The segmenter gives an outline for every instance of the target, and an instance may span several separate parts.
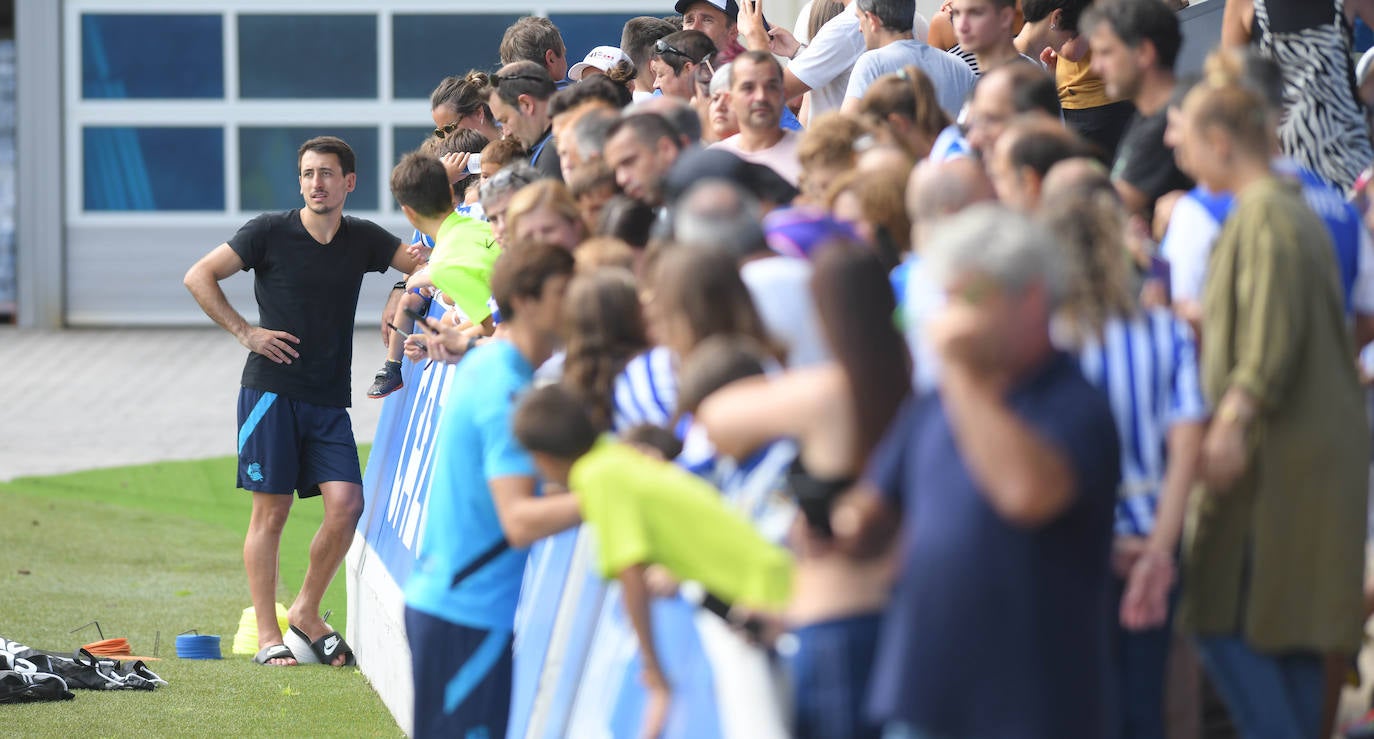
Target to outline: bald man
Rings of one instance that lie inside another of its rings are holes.
[[[975,159],[960,157],[937,163],[923,162],[913,170],[908,181],[906,196],[906,209],[913,228],[911,238],[914,250],[918,250],[934,222],[943,217],[957,213],[973,203],[996,200],[995,190],[982,165]]]
[[[940,290],[924,276],[920,260],[920,252],[932,229],[941,220],[977,203],[997,200],[995,190],[980,161],[966,157],[958,157],[937,163],[923,162],[914,169],[908,180],[905,203],[912,226],[912,255],[892,272],[892,279],[913,360],[914,381],[918,394],[935,389],[938,378],[937,354],[925,339],[923,328],[926,320],[944,301]]]

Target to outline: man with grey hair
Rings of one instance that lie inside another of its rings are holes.
[[[925,249],[933,278],[946,292],[947,303],[931,321],[928,335],[944,363],[938,397],[910,397],[870,459],[863,484],[837,505],[833,521],[837,545],[857,556],[885,550],[900,532],[903,542],[899,575],[879,638],[869,706],[870,716],[886,725],[888,736],[1109,736],[1114,726],[1109,673],[1109,560],[1116,490],[1120,477],[1118,434],[1105,397],[1085,380],[1074,359],[1053,349],[1049,320],[1064,290],[1062,252],[1040,226],[1001,206],[979,204],[943,222]]]
[[[588,109],[577,111],[573,120],[556,135],[562,168],[565,182],[571,183],[576,172],[583,167],[601,160],[608,132],[621,115],[619,110],[607,107],[594,106]]]
[[[795,367],[818,364],[829,359],[809,285],[813,268],[808,261],[778,254],[769,248],[761,223],[761,208],[758,200],[738,185],[722,179],[705,179],[694,185],[679,200],[673,216],[673,240],[684,246],[698,245],[724,249],[738,261],[741,276],[771,338],[786,349],[786,366]]]
[[[493,237],[501,247],[505,248],[505,214],[511,197],[523,187],[548,175],[530,165],[523,162],[518,162],[505,167],[494,174],[479,188],[479,199],[487,219],[491,224]]]

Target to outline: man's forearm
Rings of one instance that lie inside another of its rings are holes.
[[[251,326],[230,304],[217,280],[201,271],[194,270],[184,279],[184,284],[202,309],[213,321],[240,340]]]
[[[962,456],[972,476],[998,514],[1018,525],[1037,526],[1050,521],[1066,508],[1072,500],[1075,482],[1071,466],[1060,451],[1042,439],[1004,403],[999,389],[982,384],[963,371],[950,369],[940,391]]]
[[[527,547],[539,540],[577,526],[581,522],[580,511],[576,498],[569,493],[527,498],[519,502],[501,522],[503,529],[512,546],[519,548]]]

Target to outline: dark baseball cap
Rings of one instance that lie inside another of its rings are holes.
[[[691,5],[698,3],[703,3],[721,10],[729,19],[733,20],[737,19],[739,12],[739,7],[736,0],[678,0],[674,7],[676,13],[683,15]]]
[[[706,148],[684,151],[669,169],[663,183],[663,193],[665,202],[672,205],[696,183],[708,179],[720,179],[734,182],[760,200],[778,205],[788,204],[798,196],[799,191],[768,166],[746,161],[727,151]]]

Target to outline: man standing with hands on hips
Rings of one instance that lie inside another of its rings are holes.
[[[260,665],[285,666],[317,661],[337,667],[355,663],[351,648],[320,618],[320,600],[347,552],[363,508],[360,466],[349,415],[351,358],[355,315],[363,274],[393,267],[408,274],[418,266],[399,239],[370,221],[342,216],[343,204],[356,183],[354,152],[340,139],[324,135],[305,142],[298,151],[298,175],[305,208],[257,216],[189,269],[183,282],[206,314],[249,349],[238,402],[238,487],[252,491],[252,511],[244,548],[244,561],[257,623]],[[288,614],[295,647],[285,645],[275,614],[280,538],[295,494],[323,499],[324,519],[311,544],[308,570]],[[240,270],[252,270],[260,324],[254,327],[230,305],[219,283]]]

